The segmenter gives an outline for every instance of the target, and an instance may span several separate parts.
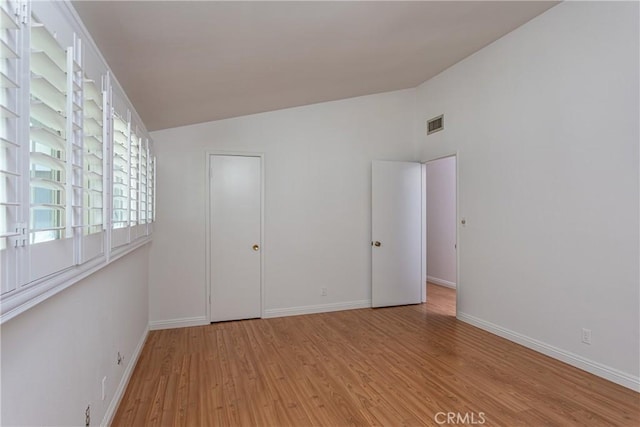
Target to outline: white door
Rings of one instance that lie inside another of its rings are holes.
[[[211,306],[211,322],[254,318],[261,317],[261,157],[226,155],[210,155],[210,226]]]
[[[404,162],[374,161],[372,165],[372,307],[379,307],[420,303],[422,293],[422,167],[420,163]]]

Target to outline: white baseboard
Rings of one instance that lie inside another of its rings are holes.
[[[430,276],[427,276],[427,282],[429,282],[442,286],[450,288],[456,289],[456,283]]]
[[[635,391],[640,392],[640,377],[626,373],[602,364],[531,338],[467,314],[458,312],[457,317],[460,320],[531,349],[558,360]]]
[[[199,316],[197,317],[183,318],[167,320],[155,321],[151,321],[149,324],[150,330],[157,330],[179,328],[197,326],[201,326],[206,325],[210,323],[205,316]]]
[[[148,336],[149,328],[146,328],[141,338],[129,360],[129,362],[111,401],[108,406],[100,426],[109,426],[113,420],[118,407],[123,397],[130,379]]]
[[[354,301],[338,303],[305,306],[277,309],[269,309],[264,311],[264,318],[269,318],[291,316],[309,314],[346,310],[366,308],[371,308],[371,300],[360,300],[358,301]]]

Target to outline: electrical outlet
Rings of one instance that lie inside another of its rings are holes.
[[[327,289],[328,288],[325,287],[321,288],[321,296],[327,296]]]
[[[117,354],[117,364],[120,365],[121,365],[124,359],[124,358],[119,351]]]
[[[582,331],[582,342],[590,345],[592,341],[591,340],[591,330],[589,329],[583,328]]]
[[[89,427],[91,422],[90,415],[90,405],[88,405],[85,412],[85,426],[88,427]]]
[[[103,401],[105,400],[106,396],[106,382],[107,378],[105,375],[102,380],[101,397]]]

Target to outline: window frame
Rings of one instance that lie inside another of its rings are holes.
[[[139,141],[145,140],[147,160],[153,156],[152,141],[138,116],[69,2],[39,2],[31,0],[11,0],[17,7],[16,21],[19,33],[16,49],[19,57],[17,98],[18,114],[16,121],[16,171],[21,174],[11,188],[16,192],[17,213],[16,232],[2,238],[10,248],[15,260],[0,258],[2,272],[0,279],[0,325],[151,241],[152,223],[145,224],[145,231],[136,239],[131,239],[131,223],[128,223],[126,243],[112,248],[112,213],[113,175],[112,170],[114,93],[120,106],[125,108],[129,124],[135,121]],[[65,53],[68,90],[65,95],[66,133],[64,143],[66,161],[65,194],[65,240],[69,238],[73,245],[71,265],[31,280],[29,270],[49,261],[43,256],[31,254],[30,231],[31,206],[30,163],[31,136],[30,131],[31,56],[30,33],[31,20],[34,13],[61,45]],[[101,207],[96,200],[90,203],[85,195],[90,186],[85,179],[92,172],[85,167],[86,151],[85,113],[87,109],[85,93],[85,80],[94,79],[102,94],[102,161],[94,161],[102,170]],[[101,230],[85,235],[85,228],[91,226],[91,216],[84,217],[89,204],[101,210],[102,219]],[[90,237],[102,236],[102,243],[88,251]],[[151,207],[147,204],[146,214],[155,219],[155,203]],[[152,189],[145,189],[156,197],[155,178]],[[137,216],[141,218],[141,203],[137,203]],[[0,229],[8,225],[10,219],[4,219]]]

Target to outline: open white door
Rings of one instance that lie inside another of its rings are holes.
[[[379,307],[420,303],[422,294],[422,169],[421,164],[409,162],[374,161],[372,165],[372,307]]]

